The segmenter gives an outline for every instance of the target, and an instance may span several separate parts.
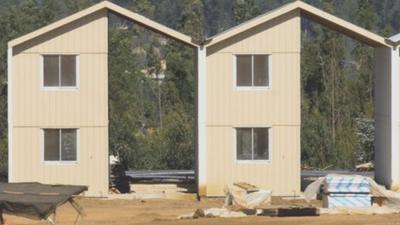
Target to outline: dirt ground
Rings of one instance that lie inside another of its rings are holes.
[[[204,218],[192,220],[177,220],[178,215],[190,213],[199,208],[221,207],[223,204],[223,199],[206,199],[199,202],[191,200],[112,200],[86,199],[77,200],[84,208],[87,214],[82,224],[91,225],[153,225],[157,224],[166,225],[177,225],[186,224],[201,225],[205,224],[224,225],[234,225],[245,224],[264,225],[268,224],[281,225],[344,225],[356,224],[359,225],[400,225],[400,214],[387,215],[361,216],[349,216],[339,215],[331,216],[325,215],[318,217],[307,217],[277,218],[258,216],[251,216],[243,218]],[[57,224],[64,225],[70,225],[74,224],[76,213],[68,203],[57,210]],[[6,225],[48,224],[44,221],[35,221],[9,215],[5,215]]]

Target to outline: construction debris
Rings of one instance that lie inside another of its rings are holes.
[[[371,194],[376,198],[380,198],[381,202],[380,203],[385,206],[393,208],[400,209],[400,193],[394,191],[388,190],[383,186],[376,183],[373,179],[369,178],[368,179],[371,186]]]
[[[251,185],[246,185],[246,188],[243,188],[236,185],[226,186],[225,191],[226,196],[225,205],[224,207],[230,207],[234,210],[249,209],[253,209],[262,208],[266,206],[270,205],[271,201],[272,192],[269,190],[265,190],[259,189],[255,191],[256,187]],[[247,187],[251,187],[252,192],[249,192]]]
[[[195,219],[205,217],[219,217],[228,218],[245,217],[249,215],[262,215],[263,211],[261,208],[270,205],[271,201],[271,197],[272,193],[268,190],[263,190],[253,185],[246,183],[235,183],[225,188],[226,197],[224,206],[221,208],[212,208],[203,210],[199,209],[192,213],[183,215],[178,217],[180,219]]]
[[[320,216],[319,209],[315,207],[279,207],[277,208],[273,208],[263,209],[261,214],[259,215],[268,216],[287,217],[292,217],[311,216]]]
[[[369,163],[360,164],[356,166],[356,171],[361,172],[373,171],[374,170],[374,166],[373,162],[367,162]]]
[[[109,188],[110,188],[112,193],[130,193],[130,187],[129,182],[130,184],[130,179],[125,173],[125,168],[121,164],[118,156],[114,156],[113,155],[109,156],[109,158],[110,163],[109,168],[110,177],[109,184]]]
[[[238,182],[240,183],[234,183],[234,185],[245,190],[246,190],[247,193],[259,191],[260,189],[257,187],[253,185],[243,182]]]
[[[245,217],[248,215],[247,214],[241,211],[234,211],[224,208],[212,208],[203,210],[202,209],[198,209],[193,213],[183,215],[178,217],[178,219],[189,219],[208,218],[213,218],[217,217],[226,218],[236,218]]]
[[[369,191],[369,195],[378,200],[378,204],[372,205],[368,204],[369,207],[363,207],[355,208],[350,205],[337,207],[333,210],[334,209],[322,209],[321,214],[329,213],[330,214],[340,213],[351,214],[376,214],[391,213],[400,211],[400,193],[388,190],[383,186],[377,184],[372,178],[356,175],[344,175],[330,174],[325,177],[322,177],[317,180],[309,185],[304,192],[304,196],[307,202],[317,198],[315,197],[319,194],[325,194],[322,192],[326,191],[325,185],[327,177],[336,177],[343,180],[352,178],[359,181],[357,185],[351,185],[347,182],[348,187],[344,184],[340,185],[339,189],[343,190],[352,191],[357,190],[366,193]]]

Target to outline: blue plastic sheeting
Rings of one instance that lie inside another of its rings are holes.
[[[328,195],[323,195],[323,207],[328,208],[362,208],[371,207],[372,203],[372,199],[371,195],[367,194],[326,194]]]
[[[329,193],[362,193],[369,194],[371,191],[371,187],[367,178],[366,177],[356,176],[343,176],[337,175],[335,176],[327,175],[324,184],[324,193],[328,194]]]
[[[347,175],[329,175],[325,177],[323,184],[323,206],[329,208],[350,208],[371,207],[372,203],[372,196],[370,195],[371,191],[371,186],[369,181],[367,177]]]

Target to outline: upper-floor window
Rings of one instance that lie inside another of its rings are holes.
[[[44,157],[44,162],[77,162],[77,143],[78,133],[77,129],[43,129]]]
[[[43,55],[43,87],[48,88],[77,88],[77,55]]]
[[[270,161],[270,146],[271,148],[270,138],[271,128],[236,128],[236,159],[240,161]]]
[[[270,55],[236,55],[235,60],[236,58],[236,72],[235,76],[236,80],[236,87],[251,87],[266,88],[270,87]]]

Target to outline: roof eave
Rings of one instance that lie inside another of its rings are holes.
[[[134,21],[154,31],[165,35],[171,38],[191,46],[194,47],[198,47],[199,45],[193,41],[191,37],[163,25],[138,14],[119,6],[107,1],[104,1],[99,3],[88,8],[71,15],[39,29],[17,38],[12,40],[8,42],[8,47],[11,48],[18,45],[42,35],[79,19],[86,16],[102,10],[108,10]]]
[[[295,2],[289,3],[279,8],[273,10],[264,14],[247,21],[242,23],[223,32],[216,35],[210,37],[206,39],[204,43],[206,43],[205,46],[208,47],[215,44],[234,36],[242,32],[244,32],[256,26],[264,23],[275,18],[290,12],[296,9],[298,5],[297,1]]]
[[[347,21],[343,19],[331,14],[324,11],[306,3],[298,1],[299,8],[302,16],[303,16],[328,27],[331,29],[336,30],[341,33],[353,38],[356,40],[363,42],[375,47],[379,46],[384,47],[392,47],[386,42],[386,38]]]
[[[299,10],[300,14],[313,20],[325,25],[329,25],[333,29],[335,29],[345,34],[358,40],[366,43],[372,46],[377,46],[392,47],[386,40],[386,38],[360,27],[342,19],[317,8],[301,1],[295,1],[284,6],[248,21],[243,23],[217,35],[211,37],[206,40],[207,42],[206,47],[211,46],[236,35],[247,30],[276,18],[294,11],[295,10]]]
[[[44,34],[64,25],[74,21],[80,18],[88,15],[103,9],[106,8],[106,2],[101,2],[86,9],[66,17],[48,25],[39,29],[14,39],[8,42],[8,47],[11,48],[18,45],[30,40],[36,37]]]
[[[158,33],[164,34],[165,35],[176,40],[192,46],[193,47],[199,47],[199,45],[194,41],[192,37],[177,31],[173,29],[154,21],[139,14],[133,12],[129,10],[112,3],[107,1],[105,1],[106,8],[111,11],[130,20],[134,21],[139,24]]]

